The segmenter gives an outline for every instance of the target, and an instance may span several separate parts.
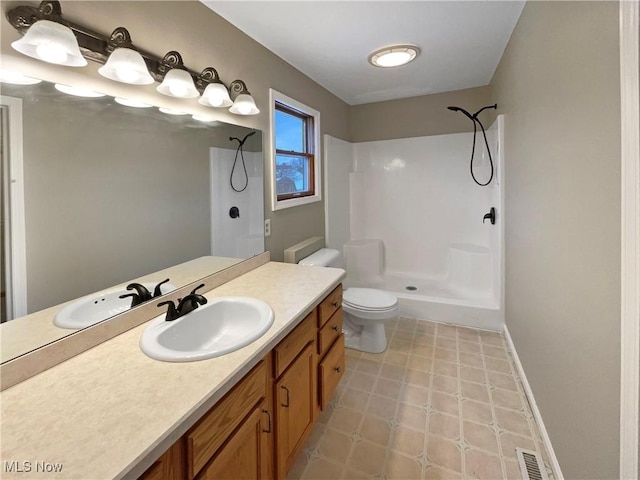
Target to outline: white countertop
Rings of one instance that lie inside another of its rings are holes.
[[[0,393],[1,433],[0,478],[53,478],[86,479],[136,478],[181,436],[269,351],[321,300],[344,278],[344,270],[270,262],[204,294],[208,298],[229,295],[243,295],[265,300],[275,311],[275,323],[262,337],[246,347],[222,357],[190,363],[170,363],[153,360],[140,351],[138,344],[146,323],[64,362]],[[36,472],[36,462],[61,465],[61,471],[48,473]],[[24,469],[30,461],[31,472],[18,473],[17,467]],[[7,463],[15,462],[13,472],[7,472]]]

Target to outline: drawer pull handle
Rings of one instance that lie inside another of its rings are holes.
[[[332,326],[331,329],[336,332],[338,331],[338,326]]]
[[[288,408],[290,404],[289,395],[289,390],[287,387],[283,386],[280,387],[280,388],[285,390],[286,392],[286,404],[282,403],[281,402],[281,406],[286,407]]]
[[[338,373],[341,371],[341,367],[339,366],[335,367],[334,366],[334,370]]]
[[[335,308],[337,308],[339,305],[339,303],[337,302],[332,302],[331,305]]]
[[[262,412],[266,414],[267,414],[268,422],[268,428],[267,430],[263,429],[262,431],[265,433],[271,433],[271,415],[269,411],[265,409],[263,409]]]

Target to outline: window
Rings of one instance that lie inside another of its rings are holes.
[[[272,166],[273,210],[285,208],[313,202],[320,201],[319,156],[318,142],[319,134],[319,112],[271,89],[273,159]]]

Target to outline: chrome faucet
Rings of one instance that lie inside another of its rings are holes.
[[[178,300],[178,306],[172,301],[168,301],[162,302],[157,305],[158,307],[166,305],[168,306],[166,314],[165,321],[173,321],[191,312],[199,307],[199,305],[203,305],[207,303],[207,299],[203,296],[197,293],[195,291],[205,286],[202,284],[192,290],[192,292],[183,298]]]

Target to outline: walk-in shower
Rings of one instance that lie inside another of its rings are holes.
[[[502,142],[503,116],[486,131],[486,145],[480,144],[475,153],[475,174],[488,186],[480,187],[469,175],[469,145],[473,139],[473,133],[466,133],[358,143],[350,143],[327,137],[325,143],[327,186],[326,242],[329,247],[343,250],[347,264],[346,285],[370,286],[393,292],[400,300],[400,315],[501,331],[503,324],[502,292],[503,288],[503,159]],[[491,172],[487,146],[491,148],[494,173],[491,182],[486,182]],[[494,223],[485,220],[493,206],[495,214]]]

